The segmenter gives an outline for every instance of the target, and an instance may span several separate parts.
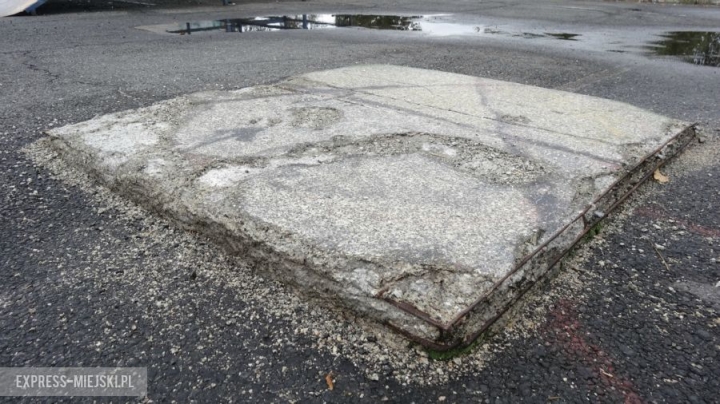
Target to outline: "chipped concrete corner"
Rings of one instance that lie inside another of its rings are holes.
[[[300,75],[274,85],[253,87],[235,91],[191,94],[145,108],[113,114],[50,131],[51,143],[61,155],[104,185],[184,227],[204,233],[234,253],[250,258],[260,269],[310,293],[380,322],[433,349],[447,349],[472,342],[594,225],[649,176],[655,168],[677,152],[694,136],[694,126],[617,102],[529,86],[441,72],[385,65],[352,67]]]

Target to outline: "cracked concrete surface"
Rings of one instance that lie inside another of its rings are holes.
[[[50,131],[51,143],[67,159],[115,191],[174,220],[178,225],[208,234],[231,251],[254,260],[263,270],[310,293],[392,326],[411,336],[439,342],[448,337],[441,332],[481,297],[491,292],[490,301],[460,333],[467,336],[503,310],[502,306],[516,296],[513,285],[522,285],[530,274],[516,273],[499,289],[492,286],[505,279],[521,259],[563,227],[587,205],[654,150],[691,125],[625,104],[530,86],[433,71],[381,65],[353,67],[306,74],[269,86],[258,86],[230,92],[195,93],[136,110],[112,114]],[[573,237],[563,238],[557,248],[568,248]],[[575,237],[583,228],[570,227]]]

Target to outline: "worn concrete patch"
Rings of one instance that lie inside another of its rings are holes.
[[[691,125],[616,102],[535,87],[433,71],[391,66],[363,66],[312,73],[271,85],[233,91],[192,94],[137,110],[116,113],[50,131],[53,146],[67,159],[115,191],[174,220],[180,226],[205,233],[236,254],[253,259],[262,270],[311,293],[390,326],[430,347],[445,348],[469,342],[532,285],[570,246],[694,134]]]

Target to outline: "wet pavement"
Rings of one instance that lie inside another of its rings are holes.
[[[373,15],[313,14],[304,14],[302,15],[278,16],[260,16],[245,18],[237,18],[212,21],[190,22],[179,24],[178,29],[167,29],[168,33],[187,34],[217,30],[231,33],[234,32],[241,33],[245,32],[264,31],[268,32],[289,29],[323,29],[349,27],[357,27],[386,30],[434,31],[428,26],[421,24],[420,20],[424,20],[424,17],[414,16]]]
[[[658,55],[669,56],[680,56],[688,62],[698,65],[702,65],[720,67],[720,32],[690,31],[675,31],[662,34],[663,39],[652,43],[649,49],[654,53]]]
[[[268,16],[258,16],[242,18],[233,18],[211,21],[197,21],[181,23],[176,25],[149,27],[141,28],[157,31],[164,28],[167,33],[186,35],[196,33],[217,31],[231,33],[258,32],[270,32],[291,29],[313,30],[339,28],[362,28],[378,30],[407,31],[427,34],[433,36],[472,35],[487,34],[500,34],[500,31],[467,22],[463,23],[455,21],[452,15],[429,15],[423,16],[403,15],[369,14],[304,14],[300,15]],[[524,32],[513,36],[528,38],[548,37],[563,40],[574,40],[582,34],[568,33],[546,33],[540,34]]]
[[[0,103],[0,181],[2,188],[0,239],[0,362],[5,366],[148,366],[151,400],[166,402],[379,402],[716,402],[720,369],[717,299],[712,289],[720,279],[717,205],[720,114],[717,69],[663,56],[642,54],[646,41],[629,40],[635,48],[588,46],[599,31],[628,32],[657,41],[656,33],[680,31],[717,31],[717,17],[713,9],[614,3],[509,3],[419,2],[358,5],[318,2],[243,5],[242,13],[225,9],[130,9],[113,13],[105,3],[92,6],[105,12],[47,14],[36,19],[22,18],[0,20],[3,48],[0,52],[0,94],[13,102]],[[200,91],[229,90],[275,82],[296,74],[371,63],[405,65],[559,89],[620,101],[678,119],[702,123],[704,139],[662,170],[670,181],[641,187],[639,198],[571,258],[554,282],[527,296],[510,325],[460,358],[437,362],[422,350],[399,343],[389,350],[383,336],[345,320],[337,310],[319,310],[291,290],[262,277],[242,259],[232,259],[211,244],[89,186],[58,165],[53,171],[35,163],[21,149],[43,136],[42,131]],[[232,36],[222,32],[205,35],[159,35],[133,27],[192,21],[214,21],[245,15],[298,15],[314,13],[379,14],[381,10],[393,15],[428,15],[445,12],[512,25],[514,33],[580,33],[579,41],[488,35],[481,41],[370,29],[298,30]],[[329,391],[326,377],[332,370],[335,384]]]
[[[645,55],[673,56],[680,60],[699,65],[717,67],[720,63],[720,33],[711,31],[675,31],[647,30],[641,31],[617,29],[611,31],[592,29],[581,32],[541,32],[546,27],[538,27],[533,31],[527,31],[528,26],[518,26],[506,20],[497,20],[445,13],[445,14],[413,15],[368,14],[310,14],[259,16],[141,26],[137,28],[161,34],[195,35],[221,32],[230,33],[271,32],[286,30],[323,30],[339,28],[359,28],[375,30],[405,31],[433,37],[458,36],[481,39],[491,36],[526,40],[553,39],[576,42],[571,46],[576,49]],[[542,43],[547,46],[552,44]]]

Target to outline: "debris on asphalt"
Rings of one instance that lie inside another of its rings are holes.
[[[334,375],[332,371],[325,376],[325,380],[328,387],[329,388],[327,389],[332,391],[334,388]]]
[[[660,169],[656,169],[653,175],[653,178],[659,183],[664,184],[668,182],[669,182],[669,177],[661,173]]]

